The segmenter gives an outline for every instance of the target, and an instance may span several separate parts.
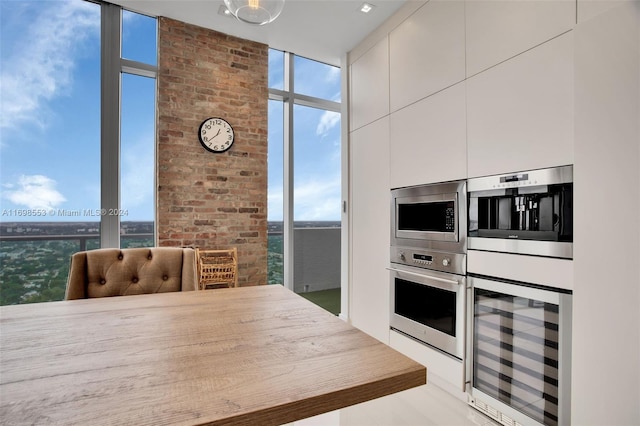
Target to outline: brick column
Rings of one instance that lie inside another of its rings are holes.
[[[159,18],[159,59],[157,115],[157,210],[158,246],[191,246],[211,249],[237,246],[239,259],[239,286],[267,284],[267,123],[268,101],[268,46],[166,18]],[[234,127],[235,141],[231,149],[221,154],[208,153],[198,142],[198,128],[207,117],[222,117]]]

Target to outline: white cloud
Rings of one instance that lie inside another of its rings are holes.
[[[48,177],[41,175],[22,175],[16,184],[8,184],[2,185],[6,188],[3,192],[4,197],[17,205],[24,206],[30,209],[50,209],[58,207],[61,203],[65,202],[66,198],[56,190],[56,181]]]
[[[328,83],[334,83],[340,80],[341,73],[341,69],[338,67],[330,66],[325,77],[325,81]]]
[[[295,210],[294,215],[297,220],[305,220],[309,221],[320,220],[340,220],[341,202],[341,184],[339,176],[335,176],[331,177],[327,176],[326,180],[311,180],[295,185],[294,193],[295,201]]]
[[[327,72],[325,76],[325,82],[328,87],[332,87],[336,86],[340,89],[341,68],[335,67],[329,67]],[[341,102],[341,94],[340,90],[339,90],[331,96],[330,99],[335,102]]]
[[[308,180],[305,182],[295,184],[294,193],[295,201],[294,212],[295,220],[306,221],[340,220],[341,216],[341,184],[339,176],[333,176],[323,180]],[[268,201],[268,221],[279,221],[283,220],[283,187],[279,185],[269,188]]]
[[[340,123],[341,118],[341,114],[337,112],[329,111],[325,111],[321,117],[316,129],[316,135],[324,136],[332,129]]]
[[[11,46],[12,50],[7,58],[3,58],[3,65],[0,74],[0,90],[2,94],[0,101],[0,128],[18,128],[23,122],[30,122],[42,127],[46,126],[47,117],[43,113],[46,109],[46,102],[57,97],[67,95],[72,83],[72,72],[75,65],[74,61],[78,49],[89,35],[98,34],[100,22],[99,8],[88,2],[75,0],[71,1],[38,2],[36,7],[28,12],[38,11],[36,16],[30,16],[30,23],[19,33],[11,34]]]

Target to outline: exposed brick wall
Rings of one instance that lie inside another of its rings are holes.
[[[259,285],[267,283],[267,123],[268,101],[268,46],[166,18],[159,18],[159,59],[157,115],[158,148],[157,153],[157,210],[158,246],[191,246],[214,249],[237,246],[239,261],[239,285]],[[222,117],[234,127],[235,141],[231,149],[221,154],[208,153],[198,142],[198,128],[207,117]]]

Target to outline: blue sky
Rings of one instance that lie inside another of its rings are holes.
[[[297,105],[294,108],[294,220],[306,221],[327,220],[340,221],[341,191],[341,151],[340,114]],[[294,84],[296,92],[337,102],[341,101],[341,76],[340,69],[303,58],[297,56],[294,65]],[[269,189],[268,212],[269,220],[283,220],[282,137],[282,125],[283,109],[282,104],[276,101],[270,101],[269,108]],[[283,89],[283,52],[271,51],[269,65],[269,84],[272,88]]]
[[[99,6],[79,0],[3,0],[0,4],[0,195],[1,221],[77,221],[79,217],[62,217],[53,213],[62,210],[82,211],[100,208],[100,131]],[[340,114],[296,106],[295,119],[295,220],[340,220]],[[154,79],[125,75],[123,79],[121,154],[121,206],[127,213],[121,220],[153,220],[154,126]],[[340,74],[338,69],[298,58],[296,62],[296,91],[336,101],[340,101]],[[282,220],[282,148],[277,145],[282,143],[281,109],[270,103],[269,160],[269,220]],[[125,12],[123,26],[123,55],[134,60],[155,63],[155,35],[154,20]],[[280,72],[276,53],[270,63],[270,81],[276,81]],[[45,210],[45,217],[30,217],[19,214],[35,210]],[[94,216],[80,220],[97,220]]]

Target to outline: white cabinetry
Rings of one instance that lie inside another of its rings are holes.
[[[389,111],[389,60],[388,37],[385,37],[350,65],[350,88],[351,92],[350,103],[350,130],[355,130],[384,116],[388,115]]]
[[[464,1],[451,1],[431,0],[417,11],[390,33],[389,37],[390,53],[390,97],[391,111],[395,111],[429,95],[463,80],[465,76],[464,25]]]
[[[351,197],[351,228],[352,232],[351,251],[351,274],[350,315],[351,323],[384,343],[388,343],[389,333],[389,273],[386,269],[389,263],[390,239],[390,210],[389,165],[388,159],[389,149],[389,118],[385,117],[351,133],[350,151]]]
[[[463,361],[450,357],[393,330],[390,333],[390,346],[409,357],[427,367],[427,383],[433,384],[447,391],[458,398],[466,402],[466,397],[464,384],[465,376]]]
[[[576,20],[576,2],[572,0],[524,0],[520,1],[506,0],[466,0],[466,43],[467,77],[475,74],[536,46],[573,28]]]
[[[576,239],[574,246],[575,287],[573,303],[572,423],[576,425],[587,424],[601,424],[640,425],[640,249],[640,114],[640,10],[638,2],[605,2],[613,4],[612,8],[577,26],[575,37],[575,70],[576,80],[575,117],[576,133],[574,179],[574,232]],[[603,374],[593,374],[595,365],[606,366]]]
[[[467,259],[467,272],[482,275],[519,281],[572,291],[574,287],[574,272],[573,261],[569,259],[562,259],[539,256],[532,256],[474,250],[468,250]]]
[[[466,138],[465,83],[462,82],[445,90],[428,97],[410,106],[391,114],[390,129],[390,183],[392,188],[462,179],[466,178]]]
[[[538,47],[466,80],[467,88],[467,119],[468,177],[473,177],[569,164],[573,164],[573,101],[574,89],[573,66],[573,34],[569,32]]]
[[[633,3],[636,0],[577,0],[577,17],[578,23],[582,23],[592,19],[598,15],[606,12],[623,4],[623,2]]]

